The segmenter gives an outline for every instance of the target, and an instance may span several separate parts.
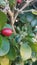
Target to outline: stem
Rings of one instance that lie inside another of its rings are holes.
[[[13,28],[14,33],[16,34],[16,32],[14,26],[14,21],[12,17],[11,18],[11,24]]]
[[[19,10],[21,11],[29,5],[29,3],[28,3],[24,4],[24,6]]]
[[[14,19],[15,19],[14,21],[14,23],[16,19],[19,13],[28,6],[29,6],[30,2],[32,2],[34,0],[30,0],[28,3],[27,1],[25,5],[24,3],[24,6],[19,10],[17,12]]]
[[[8,13],[10,16],[11,20],[11,24],[13,28],[15,35],[16,33],[14,26],[14,12],[12,12],[9,8]]]
[[[37,11],[35,9],[32,9],[28,10],[20,11],[20,13],[30,12],[35,11]],[[16,10],[17,12],[17,9]]]
[[[19,13],[18,11],[15,15],[14,20],[14,24]]]
[[[14,24],[19,13],[24,9],[30,4],[30,2],[34,1],[33,0],[29,0],[31,1],[27,0],[26,3],[25,5],[24,3],[24,5],[21,9],[16,12],[15,17],[14,16],[14,12],[12,12],[9,8],[8,11],[9,16],[10,14],[11,20],[11,24],[13,28],[15,34],[16,34],[15,27],[14,29]],[[6,1],[7,1],[8,0],[6,0]]]
[[[32,0],[28,1],[27,1],[25,5],[24,3],[24,6],[19,10],[21,11],[27,7],[28,5],[29,7],[30,2],[34,1]]]

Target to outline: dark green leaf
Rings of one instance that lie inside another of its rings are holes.
[[[9,41],[3,38],[2,40],[2,44],[0,48],[0,56],[4,56],[5,55],[9,52],[10,48],[10,46]]]
[[[16,0],[9,0],[10,7],[11,7],[15,6],[16,2]]]
[[[37,19],[35,19],[31,22],[31,26],[34,27],[35,27],[37,23]]]
[[[0,13],[0,31],[1,29],[5,24],[7,22],[7,18],[6,14],[4,14],[1,10]]]
[[[7,57],[11,60],[15,60],[16,56],[17,56],[16,49],[13,47],[11,47],[9,53],[8,52]]]

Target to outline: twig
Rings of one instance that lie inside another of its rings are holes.
[[[15,8],[16,11],[20,11],[19,13],[29,12],[36,11],[35,9],[26,10],[22,11],[24,10],[21,11],[20,10]]]
[[[4,9],[5,12],[6,10],[9,15],[11,19],[11,24],[13,28],[15,34],[16,34],[15,27],[14,29],[14,24],[19,13],[22,12],[20,13],[24,12],[28,12],[32,10],[29,10],[25,11],[27,10],[23,11],[23,9],[25,9],[28,5],[29,7],[29,4],[34,0],[27,0],[26,3],[25,5],[24,3],[24,5],[21,9],[16,12],[15,17],[14,16],[14,12],[13,12],[10,10],[9,3],[7,3],[8,6],[5,7],[8,7]],[[7,0],[4,1],[9,2]]]
[[[8,13],[10,16],[11,20],[11,24],[13,28],[15,35],[16,33],[14,26],[14,14],[9,8]]]
[[[26,3],[27,4],[23,4],[25,5],[18,11],[17,12],[14,19],[15,19],[14,21],[14,23],[19,13],[28,6],[29,6],[29,4],[34,0],[29,0],[31,1],[27,0]]]
[[[34,0],[27,0],[26,3],[27,4],[23,4],[25,5],[19,10],[21,11],[27,7],[28,5],[29,7],[29,4]]]
[[[14,19],[14,24],[15,22],[17,17],[19,13],[19,12],[20,11],[16,12]]]
[[[4,12],[8,13],[11,19],[11,24],[14,32],[16,35],[16,32],[14,26],[14,12],[12,12],[9,6],[9,1],[7,0],[5,0],[6,4],[7,4],[3,11]]]

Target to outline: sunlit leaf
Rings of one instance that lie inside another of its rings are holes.
[[[1,64],[2,65],[9,65],[9,59],[5,57],[3,59],[2,57]]]
[[[20,53],[23,60],[26,60],[30,58],[31,56],[31,52],[32,54],[30,46],[25,43],[26,44],[22,44],[20,48]]]

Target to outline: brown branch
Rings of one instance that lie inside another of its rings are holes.
[[[15,19],[14,21],[14,23],[19,13],[28,6],[29,6],[29,5],[33,0],[28,1],[28,0],[27,1],[25,5],[24,3],[24,6],[18,11],[17,12],[14,19]]]
[[[24,13],[28,12],[37,11],[36,9],[30,9],[28,10],[20,11],[20,13]],[[16,10],[17,12],[17,9]]]
[[[8,0],[5,0],[5,1],[7,4],[3,10],[2,11],[2,6],[0,10],[7,14],[8,12],[8,16],[9,15],[11,20],[11,24],[13,28],[14,33],[16,34],[16,32],[14,26],[14,12],[11,11],[9,5]]]
[[[7,13],[10,15],[11,20],[11,24],[13,28],[15,35],[16,33],[14,26],[14,12],[13,12],[9,9]]]
[[[19,10],[21,11],[27,7],[28,5],[29,7],[29,4],[34,0],[27,0],[26,4],[24,4],[24,6]]]
[[[16,34],[15,27],[14,29],[14,24],[19,13],[24,9],[30,4],[31,1],[32,3],[32,0],[29,1],[27,0],[26,4],[24,4],[24,5],[21,9],[16,12],[15,17],[14,16],[14,12],[13,12],[9,9],[7,10],[9,11],[7,11],[11,18],[11,24],[13,28],[15,34]]]
[[[8,4],[7,8],[8,6],[7,12],[9,15],[11,20],[11,24],[15,35],[16,33],[14,26],[14,11],[13,13],[10,9],[8,0],[4,0],[8,3],[7,6]]]

